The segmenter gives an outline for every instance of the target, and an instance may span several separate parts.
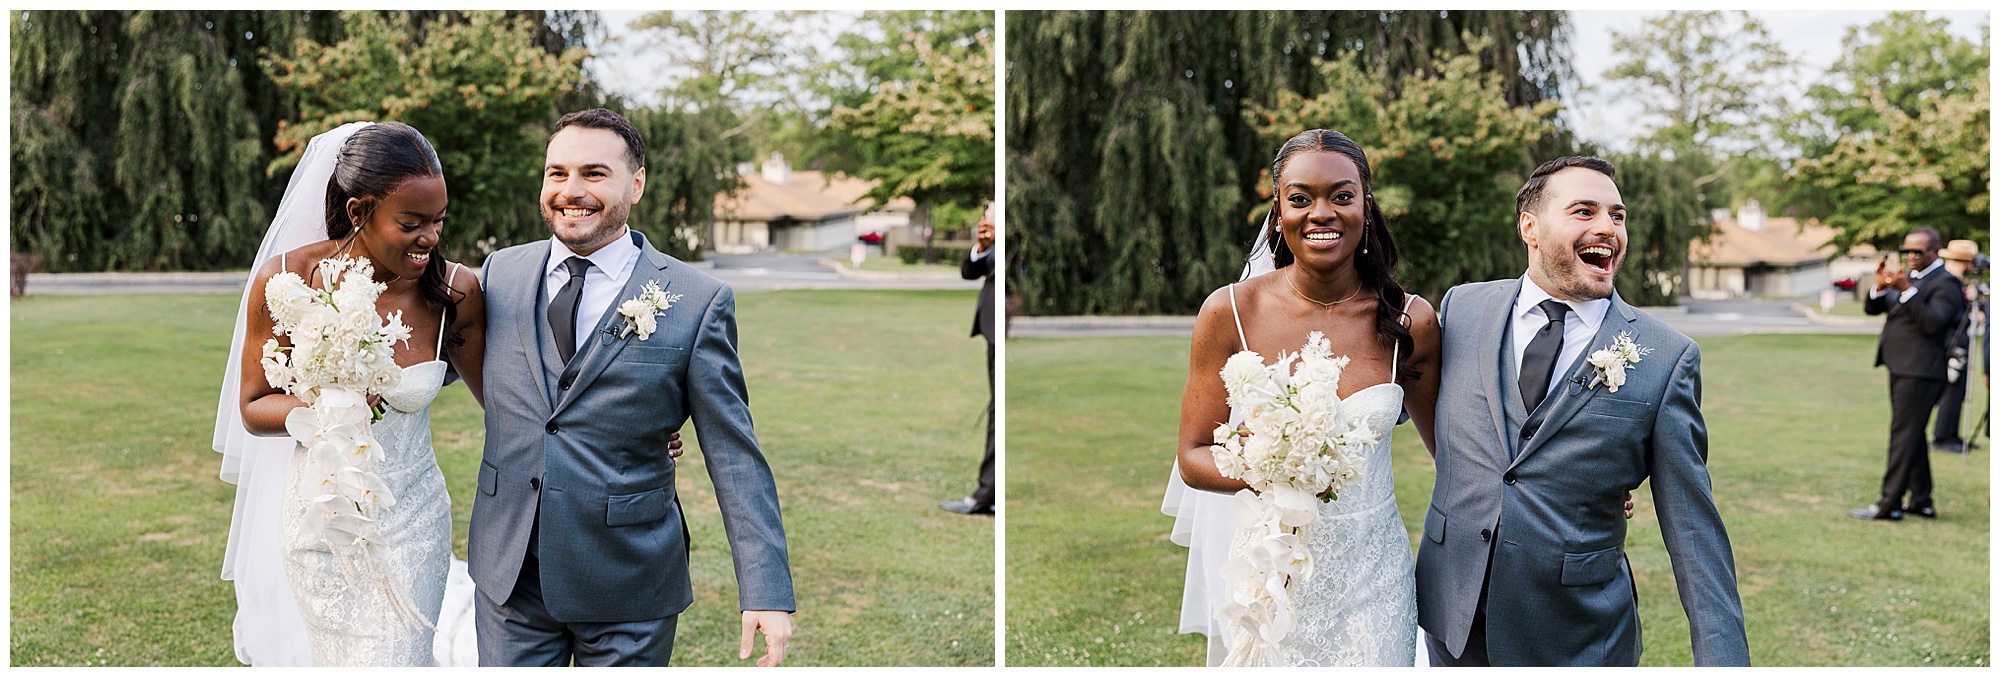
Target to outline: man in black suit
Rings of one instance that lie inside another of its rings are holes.
[[[993,322],[994,272],[994,243],[993,204],[989,202],[977,227],[977,245],[961,264],[961,275],[966,280],[984,278],[970,335],[984,336],[986,340],[989,386],[989,406],[987,414],[986,447],[980,471],[979,486],[973,495],[960,500],[941,501],[940,506],[944,510],[965,514],[993,514],[995,497],[995,454],[993,380],[995,332]]]
[[[1874,288],[1863,307],[1868,315],[1887,315],[1878,345],[1876,365],[1889,367],[1892,414],[1887,468],[1879,501],[1866,507],[1851,510],[1849,514],[1859,519],[1900,520],[1907,513],[1935,519],[1925,426],[1947,383],[1947,359],[1949,336],[1965,306],[1963,287],[1957,278],[1943,271],[1939,252],[1942,238],[1936,229],[1921,227],[1908,233],[1900,251],[1906,265],[1903,269],[1889,270],[1886,259],[1878,267]],[[1910,500],[1902,502],[1906,491]]]

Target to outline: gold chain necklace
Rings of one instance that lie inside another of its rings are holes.
[[[1315,304],[1321,306],[1323,310],[1330,310],[1333,306],[1353,300],[1361,295],[1363,289],[1358,289],[1346,298],[1331,302],[1322,302],[1308,296],[1297,286],[1295,278],[1288,276],[1288,283],[1295,294],[1302,299]]]

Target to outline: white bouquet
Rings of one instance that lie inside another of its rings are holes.
[[[1332,357],[1330,344],[1320,332],[1313,332],[1299,354],[1281,353],[1276,364],[1266,366],[1261,355],[1247,350],[1231,356],[1221,372],[1230,405],[1244,412],[1243,431],[1222,424],[1215,429],[1214,461],[1221,475],[1243,481],[1251,487],[1237,493],[1235,503],[1239,532],[1222,572],[1227,597],[1216,614],[1229,627],[1231,651],[1224,666],[1274,665],[1277,645],[1293,628],[1295,619],[1288,591],[1292,581],[1303,581],[1312,571],[1307,528],[1318,519],[1318,506],[1361,478],[1361,450],[1377,441],[1381,432],[1370,429],[1360,417],[1347,415],[1336,390],[1349,357]]]
[[[374,580],[389,598],[391,609],[406,621],[430,625],[399,587],[388,579],[373,546],[377,543],[380,511],[395,504],[395,498],[376,470],[385,453],[372,434],[371,424],[377,417],[365,399],[397,386],[402,370],[394,361],[393,343],[407,340],[410,334],[399,311],[385,318],[377,314],[375,302],[386,285],[373,281],[373,266],[365,259],[327,258],[319,262],[319,276],[327,281],[327,290],[314,289],[292,272],[282,272],[268,280],[265,291],[276,335],[289,337],[293,345],[284,347],[274,337],[264,345],[262,363],[268,382],[308,404],[286,415],[286,432],[304,448],[306,468],[298,490],[313,498],[313,508],[305,518],[306,529],[319,533],[349,576],[362,575]]]

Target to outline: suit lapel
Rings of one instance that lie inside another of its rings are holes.
[[[533,245],[540,255],[525,257],[534,264],[532,271],[498,271],[521,280],[508,291],[509,295],[504,301],[524,310],[525,321],[517,324],[519,339],[526,353],[525,363],[534,367],[532,381],[543,402],[553,404],[554,400],[550,396],[542,369],[543,359],[541,352],[547,348],[540,339],[539,327],[544,324],[541,294],[550,244],[545,240]]]
[[[1491,353],[1496,359],[1482,360],[1482,382],[1492,388],[1487,401],[1493,423],[1493,429],[1503,442],[1494,450],[1498,452],[1496,462],[1503,465],[1507,463],[1512,447],[1518,443],[1517,435],[1510,433],[1505,410],[1507,402],[1520,400],[1514,388],[1509,385],[1511,369],[1510,322],[1513,305],[1521,287],[1521,281],[1517,279],[1506,287],[1510,292],[1501,297],[1503,302],[1490,303],[1486,309],[1496,314],[1478,318],[1477,327],[1490,334],[1481,338],[1480,346],[1493,346]]]
[[[1637,311],[1626,305],[1614,290],[1609,309],[1597,332],[1583,352],[1579,353],[1564,380],[1552,395],[1553,400],[1544,404],[1546,411],[1534,437],[1527,442],[1514,461],[1516,466],[1541,446],[1541,442],[1549,438],[1543,431],[1559,430],[1600,390],[1609,389],[1603,386],[1588,388],[1594,368],[1589,365],[1588,358],[1594,352],[1609,347],[1619,333],[1632,331],[1631,324],[1638,320]]]
[[[667,256],[652,248],[635,229],[634,235],[638,237],[641,252],[626,283],[604,311],[581,355],[570,364],[562,377],[572,383],[554,409],[558,414],[597,378],[629,342],[638,340],[636,334],[618,336],[626,320],[617,311],[618,306],[626,301],[637,297],[648,282],[657,282],[663,291],[670,287],[671,281],[662,272],[667,266]]]

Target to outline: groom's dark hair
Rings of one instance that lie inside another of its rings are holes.
[[[1615,170],[1609,162],[1599,158],[1586,156],[1565,156],[1543,163],[1532,172],[1531,176],[1517,194],[1517,209],[1516,214],[1533,212],[1541,206],[1544,185],[1548,176],[1567,168],[1580,167],[1596,171],[1616,180]]]
[[[627,145],[626,158],[631,169],[635,171],[645,166],[645,145],[643,139],[635,128],[627,119],[615,112],[601,108],[594,108],[570,113],[562,117],[551,132],[550,138],[564,129],[573,126],[588,128],[609,130],[619,135]]]

